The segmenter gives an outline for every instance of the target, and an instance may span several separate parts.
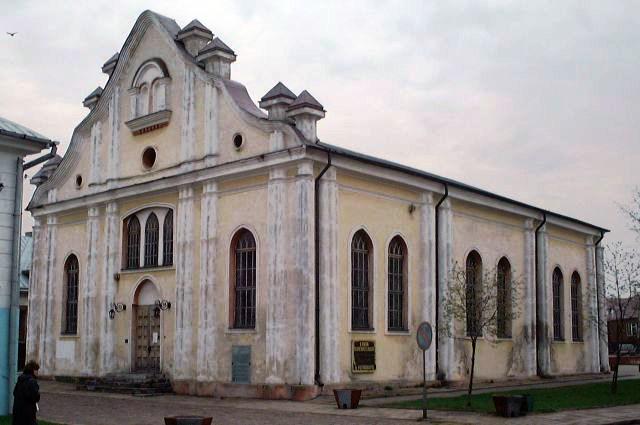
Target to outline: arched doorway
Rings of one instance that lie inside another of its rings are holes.
[[[155,305],[155,301],[160,299],[156,286],[149,280],[145,280],[138,287],[134,296],[133,309],[133,356],[133,371],[138,372],[155,373],[160,372],[161,330],[160,322],[161,312],[160,308]]]

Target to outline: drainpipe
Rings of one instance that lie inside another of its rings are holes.
[[[596,287],[595,290],[596,295],[596,299],[597,321],[596,326],[598,338],[597,343],[597,351],[599,355],[601,353],[600,348],[600,344],[601,332],[600,328],[602,324],[600,314],[601,313],[600,308],[600,296],[598,288],[598,269],[597,252],[598,246],[601,242],[606,232],[602,231],[601,232],[600,238],[595,242],[594,247],[594,266]],[[602,371],[601,365],[603,360],[600,360],[600,370]],[[602,300],[603,303],[606,302],[606,293],[605,295],[605,300]],[[608,327],[608,322],[604,325]],[[604,288],[603,291],[604,294]]]
[[[316,385],[321,387],[325,384],[321,381],[320,370],[320,327],[319,323],[320,317],[320,258],[319,247],[320,243],[319,234],[320,229],[319,216],[319,186],[320,180],[326,172],[331,166],[331,153],[327,150],[327,163],[320,173],[314,180],[314,212],[315,216],[314,220],[315,232],[314,230],[315,241],[315,371],[314,378]]]
[[[439,328],[438,324],[439,318],[439,279],[440,277],[439,268],[439,207],[449,195],[448,186],[446,182],[443,182],[445,193],[435,206],[435,273],[436,310],[435,337],[435,351],[436,375],[440,374],[439,353]]]
[[[535,279],[536,295],[538,292],[537,288],[538,284],[538,266],[539,262],[537,237],[540,230],[546,223],[547,219],[546,212],[542,211],[543,219],[541,223],[536,227],[534,234],[534,257],[535,269],[534,273]],[[537,306],[538,305],[537,296],[536,299],[536,355],[538,351],[538,345],[541,339],[541,333],[542,331],[540,326],[538,326],[539,322],[539,318]],[[537,360],[536,364],[537,368],[537,375],[541,377],[541,373],[539,363]]]
[[[16,175],[14,199],[13,224],[13,239],[11,267],[9,328],[9,363],[8,378],[9,390],[8,394],[9,402],[9,410],[12,411],[13,401],[12,392],[16,382],[17,376],[18,340],[19,330],[19,295],[21,232],[22,204],[22,176],[24,171],[55,156],[57,149],[57,142],[50,142],[51,151],[50,152],[32,161],[23,164],[23,159],[18,156],[16,166]]]

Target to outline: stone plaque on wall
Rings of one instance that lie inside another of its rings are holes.
[[[375,355],[375,341],[352,341],[352,372],[357,373],[372,373],[376,370]]]
[[[232,382],[237,383],[243,383],[247,384],[250,383],[251,371],[251,346],[242,346],[234,345],[232,348]]]

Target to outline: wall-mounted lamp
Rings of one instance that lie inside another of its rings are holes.
[[[413,203],[409,205],[408,210],[409,214],[413,214],[413,213],[416,209],[416,207]]]
[[[126,310],[126,305],[122,303],[112,303],[109,310],[108,315],[109,315],[109,319],[112,320],[115,318],[116,313],[119,313]]]
[[[120,273],[114,273],[113,277],[115,281],[119,281],[120,279]]]
[[[156,300],[155,302],[155,306],[161,310],[165,311],[171,308],[171,302],[166,300]]]

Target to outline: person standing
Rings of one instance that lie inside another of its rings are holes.
[[[14,398],[12,421],[12,425],[37,425],[36,414],[38,409],[36,404],[40,401],[39,386],[36,379],[39,368],[39,364],[31,359],[25,366],[22,373],[19,377],[13,392]]]

